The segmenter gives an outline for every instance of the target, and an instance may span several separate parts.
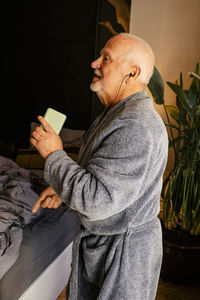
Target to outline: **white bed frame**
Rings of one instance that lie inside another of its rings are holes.
[[[72,251],[72,242],[63,251],[43,272],[31,285],[20,297],[18,300],[34,300],[38,299],[47,300],[56,300],[67,284],[69,277],[71,269]]]

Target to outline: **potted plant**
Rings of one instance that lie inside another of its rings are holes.
[[[156,68],[148,86],[154,99],[157,104],[163,105],[166,116],[166,120],[165,124],[168,128],[169,144],[169,148],[173,148],[174,160],[173,166],[166,177],[164,178],[161,197],[161,203],[162,207],[160,217],[163,230],[163,261],[161,275],[164,279],[179,282],[184,282],[195,277],[200,270],[200,86],[199,63],[196,64],[195,72],[187,73],[192,78],[190,87],[186,90],[183,84],[183,77],[181,72],[179,82],[173,83],[168,81],[167,84],[173,91],[176,97],[176,105],[166,105],[164,99],[164,84],[160,74]]]

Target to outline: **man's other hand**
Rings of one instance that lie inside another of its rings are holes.
[[[55,192],[51,186],[50,186],[46,188],[40,195],[32,209],[32,212],[35,214],[41,205],[43,208],[51,208],[55,209],[59,207],[63,201],[60,198]]]

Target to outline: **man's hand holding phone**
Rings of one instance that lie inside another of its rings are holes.
[[[63,150],[63,146],[61,138],[58,136],[54,130],[45,119],[44,117],[38,115],[38,119],[44,129],[38,126],[35,129],[32,133],[32,138],[31,136],[30,141],[35,148],[37,149],[41,156],[45,159],[52,153],[55,151],[59,150]]]
[[[52,152],[63,149],[63,145],[61,140],[59,136],[58,135],[63,126],[67,116],[51,108],[47,108],[46,112],[44,116],[45,117],[39,116],[38,115],[38,119],[41,124],[40,127],[36,127],[34,131],[32,132],[32,136],[30,139],[30,141],[35,147],[39,152],[44,159],[46,159]]]

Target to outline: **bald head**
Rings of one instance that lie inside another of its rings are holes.
[[[153,73],[155,61],[155,57],[153,52],[150,46],[142,39],[136,36],[129,33],[121,33],[111,38],[114,39],[118,39],[118,42],[121,43],[122,47],[124,46],[124,59],[128,59],[129,60],[131,64],[139,66],[140,70],[140,74],[138,78],[143,84],[147,85]]]
[[[107,41],[103,49],[101,49],[100,55],[96,60],[91,63],[91,66],[94,70],[94,76],[90,87],[92,91],[96,92],[98,96],[104,105],[107,106],[115,104],[130,95],[145,89],[152,75],[154,67],[154,55],[151,49],[147,43],[141,39],[130,34],[125,33],[116,35]],[[131,72],[134,76],[129,76]]]

